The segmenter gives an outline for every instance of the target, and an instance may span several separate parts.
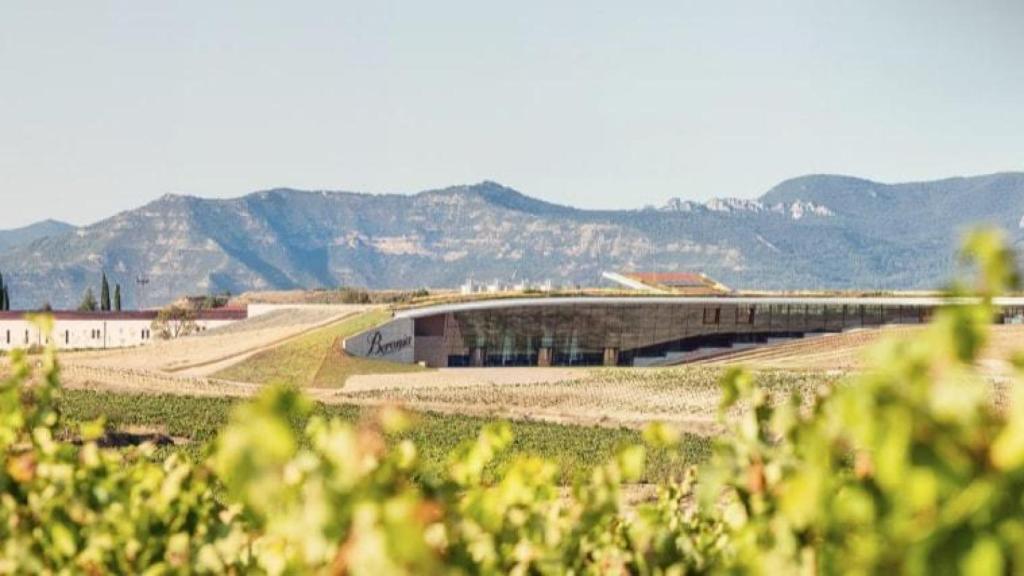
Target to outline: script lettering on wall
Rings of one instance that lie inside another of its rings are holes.
[[[398,318],[384,324],[352,336],[342,341],[343,349],[348,353],[359,357],[372,358],[394,362],[412,364],[415,360],[415,352],[416,344],[414,334],[414,320],[406,318]]]
[[[390,341],[384,341],[384,336],[379,330],[367,335],[369,347],[368,356],[373,357],[375,356],[379,357],[392,355],[412,345],[412,336],[406,336]]]

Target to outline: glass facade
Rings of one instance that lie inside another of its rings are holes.
[[[624,303],[583,303],[511,306],[450,312],[416,319],[417,359],[434,366],[556,366],[641,365],[670,357],[681,359],[702,350],[728,347],[736,343],[760,343],[769,339],[890,324],[916,324],[928,320],[930,307],[919,305],[762,304]]]

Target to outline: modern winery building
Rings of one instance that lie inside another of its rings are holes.
[[[679,364],[740,348],[797,338],[891,324],[922,324],[944,303],[938,298],[884,297],[871,298],[777,297],[637,297],[565,297],[493,299],[410,309],[397,312],[389,323],[346,339],[344,349],[354,355],[407,363],[420,362],[432,367],[539,366],[650,366]],[[1024,299],[1002,299],[996,323],[1024,322]]]

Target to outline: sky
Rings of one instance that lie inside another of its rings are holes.
[[[549,201],[595,208],[632,208],[662,204],[669,198],[756,197],[786,178],[812,173],[840,173],[893,182],[1024,169],[1024,3],[1018,0],[682,1],[578,1],[286,2],[0,1],[0,228],[16,227],[49,217],[84,225],[171,193],[227,198],[277,186],[399,194],[491,179]]]

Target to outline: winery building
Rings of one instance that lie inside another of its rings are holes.
[[[908,297],[715,297],[632,296],[624,297],[564,297],[491,299],[410,309],[397,312],[391,322],[346,339],[344,349],[354,355],[406,363],[420,362],[432,367],[539,366],[659,366],[679,364],[731,351],[785,340],[893,324],[915,325],[927,322],[944,301],[936,298]],[[1018,323],[1024,320],[1024,298],[997,300],[1000,310],[995,322]]]
[[[154,310],[140,311],[102,312],[58,311],[46,313],[53,318],[53,329],[49,336],[40,330],[38,326],[28,318],[25,312],[0,312],[0,349],[5,351],[46,346],[51,340],[57,349],[98,349],[140,346],[149,343],[154,339],[153,324],[159,313]],[[195,319],[196,328],[201,331],[226,325],[247,318],[248,312],[243,308],[222,308],[196,312]]]

